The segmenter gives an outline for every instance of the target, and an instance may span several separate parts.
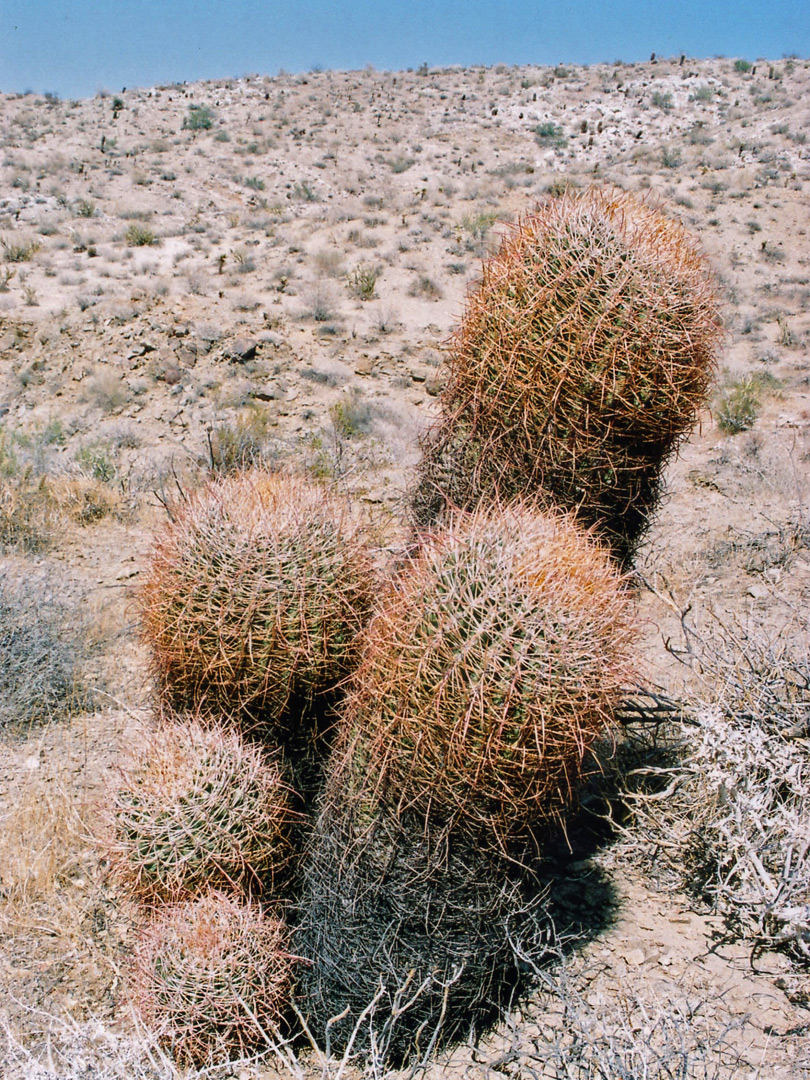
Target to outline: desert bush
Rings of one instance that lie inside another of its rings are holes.
[[[153,230],[147,226],[134,223],[127,228],[125,235],[125,241],[128,246],[133,247],[150,246],[156,243],[156,236]]]
[[[498,220],[499,215],[493,211],[480,211],[475,213],[462,216],[461,228],[466,232],[474,239],[482,242],[486,237],[493,224]]]
[[[664,146],[661,151],[661,163],[664,168],[672,169],[676,169],[682,164],[682,157],[680,151],[677,147],[670,147]]]
[[[740,1051],[738,1030],[745,1022],[722,1022],[722,1002],[713,995],[708,1001],[694,996],[648,991],[642,995],[628,988],[616,987],[616,993],[583,992],[583,972],[569,970],[562,957],[560,963],[538,974],[542,989],[529,1016],[510,1016],[504,1032],[510,1055],[520,1074],[548,1080],[712,1080],[745,1080],[750,1074],[745,1054]],[[484,1046],[477,1056],[484,1078],[498,1075],[502,1050]]]
[[[352,438],[367,434],[371,431],[374,421],[374,414],[371,405],[362,399],[362,394],[355,389],[344,394],[340,400],[330,407],[329,414],[336,435],[340,438]]]
[[[176,723],[167,722],[133,747],[118,786],[110,798],[107,813],[110,823],[108,847],[117,875],[136,896],[148,902],[186,899],[212,888],[258,895],[265,884],[277,879],[289,855],[286,827],[289,819],[289,795],[278,763],[265,758],[258,746],[245,742],[237,732],[224,730],[218,725],[204,725],[193,717]]]
[[[734,68],[735,72],[746,74],[751,71],[753,64],[745,59],[736,59],[734,63]]]
[[[663,111],[671,111],[673,107],[673,101],[672,94],[667,92],[656,91],[652,94],[651,103],[654,107],[661,109]]]
[[[0,729],[18,728],[65,718],[86,708],[91,696],[85,680],[90,650],[85,622],[54,600],[48,587],[25,586],[14,583],[7,577],[0,577]]]
[[[349,290],[353,295],[362,300],[369,300],[374,297],[378,272],[369,266],[361,265],[354,268],[348,277]]]
[[[468,296],[465,311],[448,349],[448,382],[441,396],[442,418],[423,440],[423,459],[412,499],[413,517],[420,526],[435,521],[449,504],[470,509],[483,496],[509,497],[527,492],[575,512],[582,522],[595,526],[620,560],[629,562],[656,504],[663,466],[693,425],[714,373],[714,352],[720,333],[715,293],[702,256],[683,228],[652,206],[625,193],[592,189],[550,199],[506,233],[499,252],[484,263],[481,281]]]
[[[212,128],[214,119],[214,115],[210,107],[203,105],[195,105],[193,104],[189,106],[187,114],[183,121],[183,128],[192,131],[208,130]]]
[[[172,509],[173,519],[158,533],[139,593],[143,630],[163,698],[177,708],[199,707],[279,723],[293,697],[308,699],[329,689],[345,675],[354,653],[356,636],[364,622],[374,589],[372,568],[362,529],[352,520],[349,507],[314,484],[283,475],[254,472],[214,480]]]
[[[335,299],[331,288],[318,285],[314,285],[309,289],[305,298],[307,312],[316,322],[324,323],[335,317]]]
[[[697,674],[680,722],[671,735],[678,755],[674,763],[654,776],[656,787],[667,792],[667,799],[646,798],[644,792],[630,793],[637,817],[633,836],[625,840],[647,866],[653,849],[680,887],[724,917],[733,935],[761,947],[783,949],[804,965],[810,964],[810,777],[807,737],[810,730],[810,668],[806,647],[799,643],[809,630],[805,623],[784,630],[777,641],[755,624],[747,626],[722,625],[710,634],[698,634],[685,621],[686,647],[678,655]]]
[[[250,406],[237,416],[233,422],[218,425],[211,434],[209,451],[211,471],[215,474],[233,473],[264,465],[275,456],[272,445],[272,419],[266,407]]]
[[[49,483],[49,489],[54,503],[63,519],[72,521],[81,526],[89,526],[107,518],[122,520],[126,518],[131,507],[125,498],[123,486],[115,487],[103,480],[89,476],[74,476],[65,475],[54,477]]]
[[[134,956],[131,978],[132,993],[144,1020],[181,1065],[212,1066],[268,1049],[277,1033],[291,976],[292,959],[287,951],[285,926],[252,903],[243,903],[224,894],[212,893],[203,898],[163,909],[143,931]]]
[[[537,125],[534,130],[536,140],[541,146],[562,147],[566,145],[568,141],[561,126],[556,125],[551,120]]]
[[[727,380],[718,392],[713,411],[718,427],[726,434],[736,434],[751,428],[755,423],[760,411],[762,390],[761,382],[753,374],[738,378]]]
[[[2,241],[5,260],[11,263],[19,263],[31,260],[35,254],[39,251],[41,245],[36,241],[30,241],[26,243],[11,243],[7,241]]]
[[[26,471],[20,476],[0,480],[0,549],[5,551],[16,550],[32,554],[45,551],[54,544],[64,520],[58,501],[54,497],[51,483],[45,476],[37,478]]]

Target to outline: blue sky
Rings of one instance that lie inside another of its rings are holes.
[[[87,97],[98,91],[176,81],[305,70],[315,67],[350,69],[371,65],[383,69],[460,64],[586,63],[647,60],[653,50],[660,55],[778,57],[788,53],[810,56],[810,7],[807,0],[447,0],[147,0],[0,0],[0,91],[52,91],[63,97]]]

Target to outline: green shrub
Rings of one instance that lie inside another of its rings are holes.
[[[125,235],[126,244],[131,247],[150,246],[156,243],[156,236],[152,229],[145,225],[134,223],[127,228]]]
[[[761,406],[762,382],[754,375],[747,375],[740,378],[727,381],[721,389],[715,403],[714,414],[717,425],[726,434],[736,434],[751,428],[756,422]]]
[[[361,265],[354,268],[348,277],[348,284],[350,292],[361,300],[369,300],[374,297],[377,278],[377,271],[372,267],[365,265]]]
[[[184,119],[182,128],[193,131],[208,130],[212,128],[214,119],[213,111],[207,105],[192,105],[189,106],[187,115]]]
[[[550,121],[537,125],[534,129],[536,140],[541,146],[547,146],[562,147],[566,145],[568,140],[562,128]]]
[[[2,241],[2,246],[4,251],[5,261],[12,263],[19,263],[31,260],[35,254],[39,251],[41,245],[36,241],[18,244]]]

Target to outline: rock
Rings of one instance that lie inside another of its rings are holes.
[[[251,392],[251,397],[256,400],[267,402],[276,400],[279,396],[277,389],[273,385],[269,385],[262,388],[254,388]]]
[[[258,339],[260,343],[270,345],[277,348],[285,342],[282,336],[272,331],[265,331],[260,334]]]
[[[226,351],[226,355],[231,359],[237,362],[245,362],[254,358],[258,347],[257,341],[245,338],[241,338],[235,340]]]
[[[182,381],[182,370],[177,364],[167,364],[161,373],[157,377],[162,380],[167,384],[171,386],[176,386]]]
[[[176,361],[187,368],[191,368],[195,366],[197,359],[197,347],[192,343],[190,344],[185,344],[176,350],[175,355]]]
[[[377,362],[377,357],[372,357],[367,354],[363,354],[356,362],[354,366],[354,373],[361,376],[370,375]]]
[[[629,966],[636,967],[640,966],[646,961],[646,955],[643,949],[637,946],[633,947],[629,947],[625,949],[617,951],[619,956],[622,957]]]

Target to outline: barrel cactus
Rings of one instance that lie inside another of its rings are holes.
[[[130,973],[132,996],[145,1022],[181,1065],[200,1067],[219,1065],[267,1048],[267,1040],[277,1029],[287,1000],[293,962],[287,950],[287,934],[284,925],[254,904],[215,892],[198,899],[162,908],[142,932]]]
[[[259,747],[245,742],[237,732],[191,720],[165,724],[139,743],[130,761],[122,767],[122,778],[109,803],[111,861],[119,878],[139,898],[148,902],[175,900],[216,888],[258,894],[267,881],[278,879],[289,859],[289,794],[277,761],[267,759]]]
[[[441,397],[441,419],[423,442],[424,457],[413,497],[413,516],[418,526],[430,525],[450,507],[472,509],[482,496],[507,498],[528,493],[572,512],[585,524],[595,526],[621,562],[630,561],[656,504],[664,465],[693,426],[713,376],[720,325],[714,288],[703,256],[684,228],[651,204],[627,193],[594,188],[549,199],[506,232],[499,251],[484,263],[480,282],[469,294],[462,319],[448,346],[448,381]]]
[[[143,628],[164,703],[175,709],[192,708],[253,723],[278,724],[288,718],[291,702],[304,703],[335,685],[349,670],[357,635],[365,621],[374,591],[372,563],[363,532],[346,504],[315,484],[291,477],[254,471],[214,480],[186,500],[157,536],[139,596]]]
[[[630,676],[634,633],[631,606],[618,573],[604,551],[566,517],[517,502],[509,508],[457,516],[447,528],[427,537],[376,613],[364,637],[362,656],[345,709],[344,729],[350,786],[359,776],[386,803],[436,819],[460,822],[505,846],[513,836],[556,819],[572,801],[588,751],[609,729],[620,689]]]

